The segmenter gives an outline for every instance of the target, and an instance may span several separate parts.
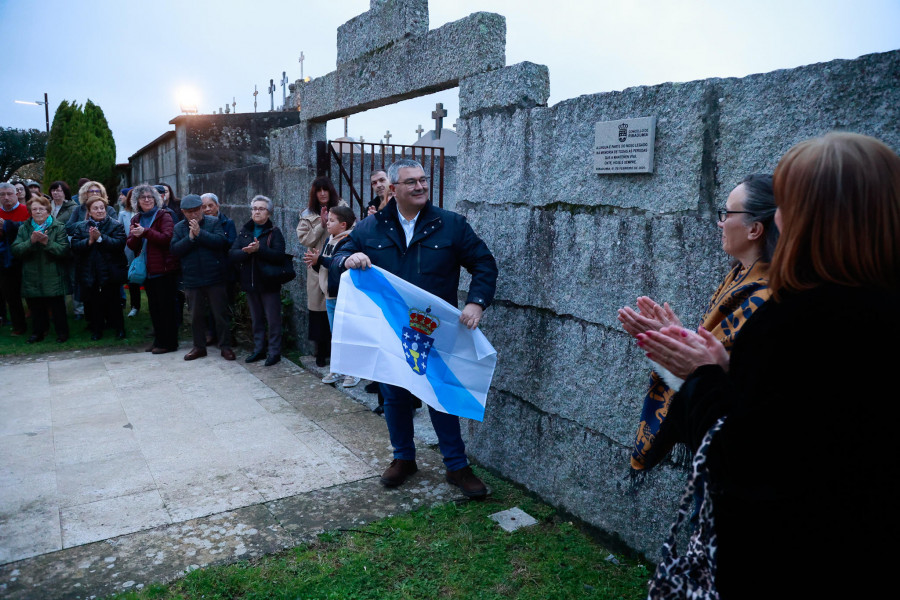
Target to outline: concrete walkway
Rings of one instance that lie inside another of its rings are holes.
[[[179,352],[162,355],[107,350],[0,360],[0,598],[89,598],[174,579],[190,569],[254,557],[303,543],[323,530],[354,527],[385,516],[461,497],[444,479],[440,456],[420,444],[419,473],[398,490],[385,490],[377,478],[391,460],[391,450],[383,418],[288,360],[272,367],[225,361],[216,355],[186,363]],[[417,431],[433,437],[425,411],[418,411]],[[371,403],[366,397],[361,384],[351,392]]]

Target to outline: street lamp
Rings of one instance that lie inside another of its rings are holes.
[[[48,134],[50,130],[49,113],[49,108],[48,97],[47,93],[44,93],[44,101],[35,101],[33,102],[16,100],[15,102],[21,104],[34,105],[36,106],[43,105],[45,108],[46,130]]]

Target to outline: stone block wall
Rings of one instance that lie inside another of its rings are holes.
[[[654,558],[666,534],[687,473],[669,462],[637,480],[630,477],[628,460],[649,371],[642,355],[616,321],[616,309],[645,294],[672,303],[686,324],[697,324],[709,298],[728,268],[728,257],[722,253],[714,212],[745,174],[773,170],[783,152],[798,141],[839,128],[872,135],[900,150],[900,50],[735,79],[717,79],[632,88],[619,92],[586,95],[546,107],[546,73],[536,65],[515,65],[462,80],[458,188],[486,192],[461,196],[456,205],[495,253],[500,269],[496,303],[488,312],[482,327],[500,354],[484,423],[465,422],[470,455],[586,521],[620,537],[627,545]],[[602,120],[657,116],[654,174],[600,175],[593,174],[594,123]]]

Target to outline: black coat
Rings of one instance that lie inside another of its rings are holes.
[[[893,373],[897,357],[894,341],[900,338],[900,294],[891,292],[827,285],[809,291],[787,295],[779,302],[771,300],[756,311],[736,336],[727,373],[717,366],[703,366],[691,374],[671,403],[669,415],[695,450],[708,427],[723,414],[728,418],[708,449],[709,480],[719,545],[717,577],[722,599],[775,597],[792,598],[885,597],[864,591],[870,586],[885,586],[890,578],[887,564],[900,520],[892,500],[898,472],[891,426],[898,393]]]
[[[458,304],[457,292],[459,285],[460,267],[465,267],[472,277],[466,302],[489,306],[494,296],[498,272],[495,260],[487,246],[475,233],[464,217],[456,213],[438,208],[429,203],[420,211],[409,247],[406,246],[404,232],[399,222],[395,197],[383,210],[362,220],[349,236],[349,241],[336,253],[331,268],[342,270],[344,261],[353,253],[364,252],[374,264],[427,291],[438,296],[454,306]]]
[[[250,219],[239,232],[229,254],[230,261],[238,267],[240,287],[245,292],[277,292],[282,285],[267,283],[262,278],[259,266],[259,261],[265,261],[274,265],[281,265],[285,251],[285,241],[282,232],[268,220],[258,238],[260,246],[257,252],[249,254],[242,250],[255,240],[253,235],[255,223]]]
[[[228,244],[221,222],[216,218],[204,215],[200,224],[200,232],[194,239],[190,238],[189,222],[185,219],[175,224],[170,250],[180,261],[184,286],[189,289],[224,284],[226,280],[226,271],[228,267],[228,260],[227,256]]]
[[[126,237],[123,225],[115,219],[108,217],[98,224],[102,240],[91,244],[89,242],[89,233],[92,220],[82,220],[75,225],[71,242],[71,249],[75,259],[76,278],[82,287],[91,288],[96,285],[117,284],[124,283],[127,278],[127,260],[124,252]]]

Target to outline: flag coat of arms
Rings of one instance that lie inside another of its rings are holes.
[[[480,330],[470,330],[459,322],[460,310],[438,297],[378,267],[363,270],[351,269],[342,275],[335,312],[332,339],[331,370],[335,372],[379,381],[406,389],[436,410],[479,421],[483,420],[486,399],[496,363],[496,351]]]

